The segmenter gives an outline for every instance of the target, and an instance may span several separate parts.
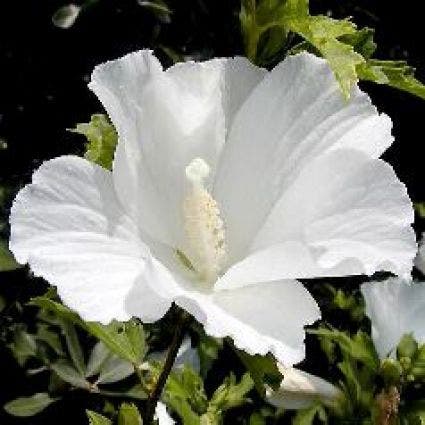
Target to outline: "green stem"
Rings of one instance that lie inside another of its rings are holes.
[[[185,332],[185,328],[188,318],[187,313],[179,309],[179,315],[174,334],[164,362],[164,366],[152,391],[147,402],[147,406],[145,412],[145,423],[148,425],[152,424],[157,404],[161,396],[162,392],[175,361],[179,349],[183,340]]]

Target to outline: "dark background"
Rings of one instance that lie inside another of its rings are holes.
[[[100,0],[85,11],[71,28],[66,30],[57,28],[51,23],[51,16],[64,1],[42,0],[2,0],[0,8],[0,139],[7,143],[7,149],[0,151],[0,183],[15,188],[29,181],[33,170],[44,160],[63,154],[83,152],[83,137],[65,131],[77,123],[89,121],[90,114],[102,111],[102,107],[86,87],[91,71],[96,64],[144,47],[154,48],[165,65],[172,63],[160,46],[170,47],[179,53],[194,55],[200,58],[243,54],[238,22],[239,2],[235,0],[179,0],[167,2],[173,12],[169,23],[138,4],[137,0]],[[370,26],[376,29],[377,57],[384,59],[404,59],[417,68],[417,77],[425,82],[425,51],[423,41],[423,15],[419,12],[420,0],[405,2],[322,0],[311,0],[311,7],[314,13],[325,13],[330,9],[335,17],[350,16],[360,26]],[[424,142],[425,101],[392,89],[371,84],[363,84],[378,107],[393,118],[396,141],[385,156],[405,183],[414,202],[425,200],[425,185],[422,177],[424,160],[422,146]],[[0,424],[84,423],[84,407],[91,407],[86,396],[75,393],[37,417],[24,420],[12,418],[0,411]],[[35,387],[37,380],[27,378],[4,347],[0,347],[0,405],[10,399],[44,389]],[[21,287],[27,276],[25,271],[0,275],[1,291],[9,298],[19,295],[24,301],[37,292],[34,283]]]

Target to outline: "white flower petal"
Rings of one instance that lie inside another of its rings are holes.
[[[360,152],[347,150],[334,151],[320,157],[303,169],[297,178],[276,204],[253,241],[249,250],[251,255],[231,267],[220,281],[219,287],[227,288],[255,282],[287,278],[307,278],[361,274],[370,275],[379,270],[387,270],[399,275],[409,275],[416,250],[415,235],[410,225],[414,218],[412,206],[405,187],[397,178],[389,165],[378,159],[372,159]]]
[[[155,418],[158,422],[158,425],[171,425],[175,424],[175,422],[168,413],[167,409],[165,404],[159,401],[156,406],[155,413]]]
[[[176,298],[175,302],[194,316],[198,321],[204,325],[206,333],[215,337],[223,337],[230,336],[237,347],[246,351],[251,354],[265,354],[269,352],[273,353],[279,361],[290,367],[304,358],[304,325],[312,323],[320,318],[320,311],[314,300],[300,282],[289,280],[275,282],[263,283],[239,289],[224,291],[218,291],[212,294],[205,294],[194,291],[186,291]]]
[[[382,282],[372,282],[361,285],[361,291],[366,301],[366,313],[371,320],[372,326],[372,337],[379,356],[383,359],[395,349],[401,338],[404,334],[412,333],[419,343],[425,343],[425,283],[410,283],[397,278],[392,278]]]
[[[252,89],[264,75],[264,71],[256,68],[241,59],[218,59],[200,63],[193,62],[178,64],[163,72],[159,63],[150,51],[145,50],[127,55],[120,59],[97,66],[93,73],[90,88],[96,93],[108,112],[118,131],[120,140],[117,150],[113,170],[117,192],[123,204],[138,221],[143,230],[156,240],[176,246],[183,236],[180,218],[185,185],[184,169],[196,157],[202,157],[213,170],[225,139],[225,119],[231,119]]]
[[[126,320],[131,316],[126,307],[126,297],[135,284],[141,292],[148,291],[140,302],[149,305],[158,297],[141,279],[149,252],[146,246],[140,241],[138,229],[133,222],[122,210],[114,192],[111,173],[81,158],[66,155],[44,163],[33,175],[33,182],[19,192],[14,202],[10,216],[11,230],[10,248],[20,263],[28,263],[35,275],[44,277],[50,283],[57,286],[59,294],[66,304],[75,310],[86,320],[108,322],[113,319]],[[143,317],[143,308],[139,307],[139,317]]]
[[[374,158],[378,157],[392,143],[391,120],[384,114],[379,115],[367,95],[355,87],[349,102],[345,101],[333,74],[324,60],[310,54],[304,53],[288,58],[280,64],[257,85],[236,116],[223,151],[216,178],[214,196],[221,206],[227,225],[227,231],[232,260],[244,251],[276,201],[295,178],[299,170],[318,156],[333,149],[346,148],[359,150]]]
[[[188,336],[186,336],[183,341],[179,349],[175,360],[173,365],[173,369],[180,369],[186,365],[190,366],[192,369],[198,373],[200,372],[200,360],[197,349],[192,348],[191,342],[191,338]],[[158,361],[164,361],[166,357],[168,351],[166,350],[159,352],[154,352],[149,355],[149,360]]]
[[[277,390],[268,389],[266,397],[268,402],[278,408],[291,409],[304,409],[309,407],[313,404],[318,401],[325,403],[332,403],[340,396],[341,392],[337,387],[325,380],[319,377],[295,368],[286,368],[279,364],[277,365],[284,377],[280,388]]]

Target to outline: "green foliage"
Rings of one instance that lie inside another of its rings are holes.
[[[409,93],[425,99],[425,85],[414,77],[414,68],[410,66],[404,61],[395,61],[371,59],[364,63],[362,63],[357,69],[358,75],[360,79],[386,85]]]
[[[362,363],[371,370],[377,370],[379,363],[379,359],[372,341],[368,334],[360,330],[353,336],[349,336],[346,332],[322,327],[318,329],[308,331],[309,333],[314,334],[321,338],[327,339],[338,345],[342,352],[354,360]]]
[[[146,347],[145,334],[142,325],[138,322],[134,320],[127,322],[119,322],[115,321],[108,325],[103,325],[96,322],[85,322],[75,313],[60,303],[45,296],[34,298],[31,303],[39,307],[52,312],[57,316],[81,327],[100,340],[114,353],[118,356],[136,365],[138,365],[146,352]]]
[[[37,354],[37,345],[34,336],[28,333],[25,325],[17,324],[11,329],[13,332],[13,338],[12,342],[7,346],[12,352],[15,358],[19,365],[23,366],[29,358]]]
[[[352,86],[360,79],[390,86],[421,97],[425,99],[425,86],[413,77],[414,69],[402,61],[391,61],[371,59],[377,47],[373,39],[373,30],[369,28],[357,29],[356,25],[350,21],[333,19],[327,16],[320,15],[310,16],[308,0],[242,0],[240,15],[241,29],[247,57],[256,64],[269,64],[278,56],[281,50],[289,50],[292,33],[304,38],[304,42],[292,47],[291,52],[295,53],[304,50],[309,50],[323,57],[327,60],[339,83],[344,97],[349,98]]]
[[[167,382],[163,396],[164,400],[180,417],[184,424],[196,425],[206,425],[221,424],[224,413],[228,410],[239,406],[243,404],[247,401],[246,395],[251,391],[254,386],[253,380],[247,372],[238,383],[236,377],[232,374],[225,378],[222,384],[215,390],[209,400],[204,388],[203,379],[190,366],[186,365],[180,370],[174,370],[170,375]]]
[[[83,123],[77,124],[75,128],[70,131],[81,134],[85,136],[87,140],[85,158],[107,169],[111,169],[118,138],[115,128],[110,122],[107,116],[103,114],[93,114],[89,123]]]
[[[118,414],[118,425],[142,425],[142,420],[140,416],[139,412],[137,408],[134,404],[127,403],[123,403],[120,407]]]
[[[397,356],[398,358],[407,357],[411,358],[414,357],[418,349],[418,344],[416,340],[414,338],[412,334],[405,334],[402,338],[397,346]]]
[[[89,425],[112,425],[112,421],[106,417],[95,412],[88,410],[87,409],[86,413],[89,420]]]
[[[19,263],[17,263],[12,253],[9,251],[7,242],[3,240],[0,239],[0,272],[5,271],[12,271],[22,267]]]
[[[414,204],[414,208],[416,212],[421,218],[425,218],[425,202],[417,202],[415,203]]]
[[[60,360],[51,365],[51,369],[64,381],[68,383],[73,387],[88,390],[90,389],[90,383],[85,379],[84,375],[79,372],[71,363],[66,360]]]
[[[197,349],[200,361],[200,365],[201,373],[202,377],[205,378],[212,365],[217,358],[222,347],[222,341],[215,338],[209,337],[200,329],[200,339],[199,344]]]
[[[184,365],[181,371],[173,371],[170,375],[165,388],[164,396],[167,403],[183,419],[184,423],[192,424],[199,423],[199,416],[206,411],[208,403],[207,397],[205,392],[202,378],[188,365]]]
[[[356,33],[356,26],[348,20],[337,20],[324,16],[313,16],[309,15],[308,0],[288,0],[284,1],[276,0],[260,0],[257,4],[255,0],[242,1],[240,17],[241,25],[247,56],[254,62],[261,63],[267,61],[269,55],[258,55],[258,46],[262,37],[267,37],[265,50],[273,56],[277,53],[290,32],[295,33],[302,37],[328,61],[331,68],[335,74],[345,97],[349,97],[352,85],[357,81],[356,66],[364,61],[363,57],[354,50],[353,46],[340,41],[339,38],[345,36],[351,36]],[[280,33],[275,31],[280,28]],[[269,35],[273,30],[273,36]]]
[[[360,322],[364,317],[364,301],[362,297],[358,293],[346,292],[341,289],[337,289],[330,285],[326,285],[326,289],[330,292],[331,297],[330,304],[331,309],[346,311],[350,316],[351,320],[356,322]]]
[[[293,421],[293,425],[313,425],[316,417],[323,423],[327,423],[327,417],[326,412],[323,406],[319,403],[314,403],[311,407],[304,409],[298,411],[295,416]]]
[[[211,398],[208,408],[208,412],[215,412],[217,415],[228,410],[242,405],[246,400],[247,395],[254,387],[254,382],[249,373],[245,373],[242,377],[238,384],[234,374],[232,374],[225,379],[223,383],[214,393]]]
[[[358,79],[356,69],[358,65],[364,62],[363,56],[355,52],[353,47],[340,41],[339,37],[355,34],[356,29],[355,25],[349,21],[343,20],[337,20],[324,16],[305,16],[295,18],[289,20],[291,30],[302,36],[306,40],[327,60],[337,79],[341,87],[342,92],[346,98],[349,98],[351,89]]]
[[[256,390],[263,396],[265,396],[266,390],[266,385],[276,390],[279,388],[283,377],[278,368],[276,362],[271,355],[264,356],[256,355],[252,356],[243,351],[238,350],[237,353],[247,369],[255,385]]]
[[[58,400],[58,398],[52,398],[46,393],[37,393],[32,396],[28,397],[21,397],[16,399],[9,402],[4,405],[4,409],[11,415],[21,417],[29,417],[41,412],[51,404]]]
[[[334,413],[340,416],[350,416],[354,410],[360,412],[367,418],[370,413],[370,409],[374,402],[375,379],[378,374],[380,363],[375,348],[369,335],[363,331],[359,330],[356,334],[352,335],[342,331],[322,327],[315,330],[309,330],[309,332],[318,336],[320,340],[324,340],[330,342],[331,352],[331,357],[333,362],[339,359],[337,366],[343,378],[340,384],[343,390],[343,396],[339,399],[335,401],[333,408]],[[339,352],[335,352],[337,348]]]
[[[165,23],[169,23],[171,21],[171,17],[172,11],[165,1],[161,0],[155,0],[149,1],[143,0],[139,0],[138,3],[140,6],[144,7],[149,10],[161,21]]]

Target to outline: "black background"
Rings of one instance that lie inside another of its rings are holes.
[[[50,16],[65,2],[49,0],[2,0],[0,7],[0,139],[7,141],[8,149],[0,151],[0,183],[14,187],[28,182],[33,170],[44,160],[66,153],[81,153],[83,149],[83,138],[65,131],[79,122],[88,121],[90,115],[103,109],[86,86],[90,73],[96,64],[144,47],[154,48],[165,65],[171,63],[158,46],[163,45],[181,52],[207,58],[213,56],[230,56],[243,53],[238,24],[239,1],[229,0],[181,0],[168,3],[173,12],[170,23],[162,22],[150,11],[140,6],[136,0],[100,0],[80,16],[72,28],[65,30],[53,27]],[[421,1],[397,2],[372,1],[312,0],[311,9],[316,13],[325,13],[331,9],[335,17],[351,16],[358,25],[375,27],[378,46],[377,58],[385,59],[406,59],[417,68],[417,77],[425,82],[425,55],[423,29],[423,15],[419,12]],[[425,200],[425,186],[423,176],[425,157],[422,147],[424,143],[425,101],[392,89],[371,84],[363,84],[378,107],[393,118],[396,141],[385,155],[407,187],[412,199],[416,201]],[[0,424],[85,423],[83,407],[92,406],[95,400],[88,402],[83,395],[76,393],[69,396],[66,401],[55,404],[47,412],[28,420],[14,419],[0,412]],[[36,380],[28,380],[4,347],[0,347],[0,404],[17,396],[30,394],[43,388],[34,388]],[[25,271],[1,276],[2,291],[13,297],[16,281],[26,279]],[[23,298],[33,293],[33,283],[29,288],[19,289]]]

